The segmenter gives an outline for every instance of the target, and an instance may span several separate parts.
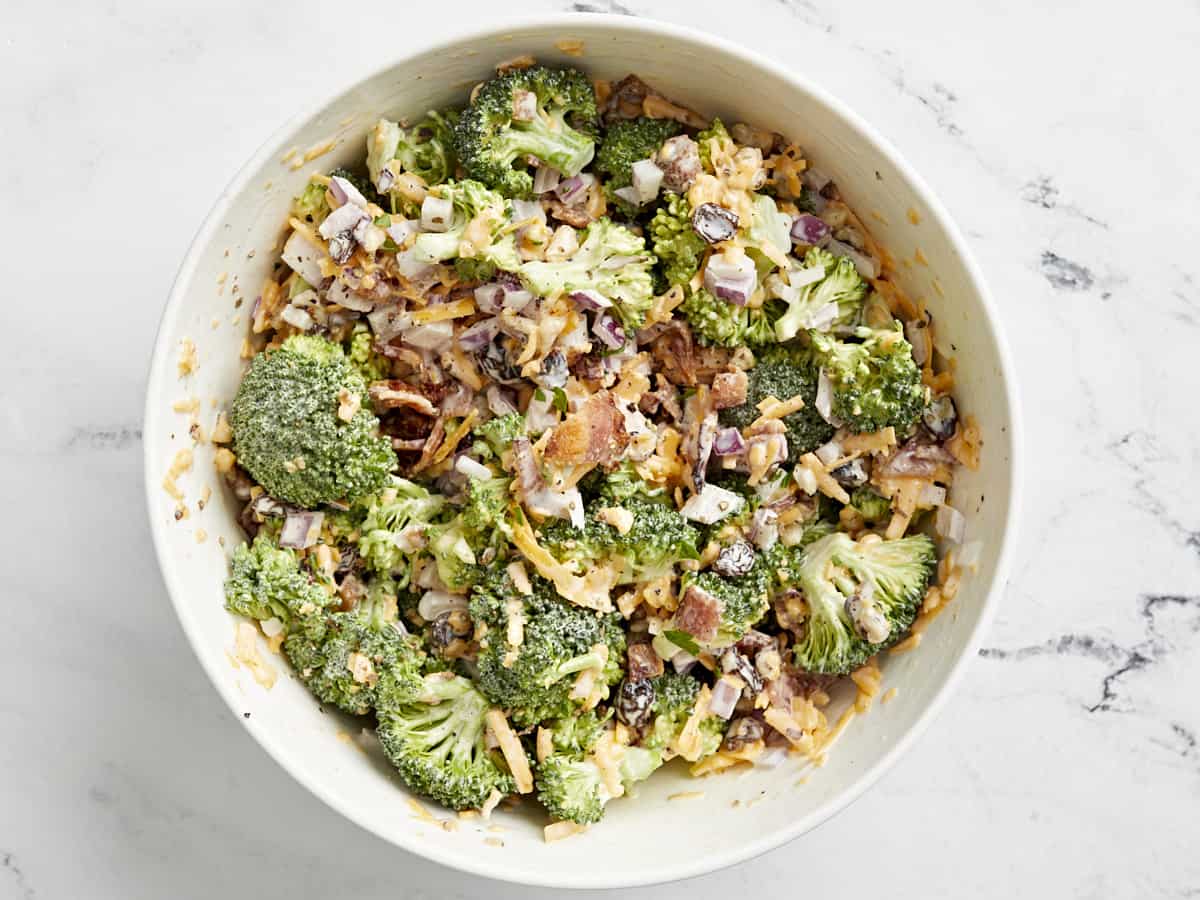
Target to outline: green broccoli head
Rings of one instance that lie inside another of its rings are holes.
[[[502,476],[485,479],[471,479],[467,486],[466,499],[458,514],[448,522],[432,526],[426,530],[428,541],[427,550],[435,561],[439,577],[451,590],[465,591],[482,576],[480,562],[486,560],[485,551],[491,548],[498,559],[507,557],[507,540],[511,532],[507,516],[511,500],[510,479]]]
[[[300,195],[294,198],[292,211],[296,217],[319,225],[329,213],[330,209],[326,199],[327,188],[322,182],[311,180]]]
[[[579,487],[586,501],[601,506],[621,505],[632,497],[638,497],[666,502],[666,488],[652,486],[639,475],[633,463],[628,460],[623,460],[610,470],[596,468],[581,481]]]
[[[230,411],[234,450],[242,467],[274,498],[309,509],[330,501],[359,498],[383,488],[397,461],[388,438],[379,434],[378,422],[367,401],[365,383],[346,358],[340,346],[320,337],[298,336],[287,339],[278,349],[257,354],[242,380]],[[348,420],[339,415],[339,408],[353,410]]]
[[[682,132],[682,126],[674,120],[640,117],[630,120],[618,120],[609,124],[596,152],[595,169],[603,176],[606,195],[627,215],[637,214],[637,207],[615,196],[615,191],[632,184],[632,165],[641,160],[653,157],[665,140]]]
[[[509,71],[484,83],[461,116],[455,130],[455,150],[469,175],[510,197],[525,197],[531,193],[533,181],[526,159],[530,156],[570,177],[579,173],[594,158],[597,111],[593,86],[585,74],[573,69],[553,69],[536,66],[526,69]]]
[[[539,800],[553,820],[574,822],[583,825],[593,824],[600,821],[609,796],[600,769],[593,760],[555,753],[548,756],[538,765],[535,780]]]
[[[299,558],[295,551],[278,547],[265,532],[260,531],[252,545],[243,544],[234,551],[230,574],[225,583],[226,608],[231,612],[260,621],[276,618],[289,630],[300,624],[315,624],[318,635],[324,611],[332,602],[332,596],[301,569]]]
[[[855,490],[851,495],[851,506],[858,511],[865,521],[872,523],[884,522],[890,518],[892,514],[891,501],[877,493],[868,486],[863,486]]]
[[[413,482],[394,476],[390,485],[371,500],[365,517],[359,529],[358,549],[363,560],[374,571],[396,577],[399,589],[409,586],[412,573],[412,562],[424,546],[424,535],[429,526],[444,509],[446,504],[445,498]]]
[[[372,182],[379,185],[383,168],[393,160],[399,161],[400,170],[420,176],[427,185],[438,184],[453,176],[457,164],[453,144],[453,132],[460,116],[456,110],[430,111],[425,119],[408,128],[385,119],[381,120],[367,138],[367,166]]]
[[[856,342],[845,342],[814,331],[811,336],[815,361],[826,374],[832,386],[832,415],[853,432],[874,432],[892,425],[900,435],[907,435],[919,419],[927,401],[928,391],[922,381],[921,371],[913,359],[911,346],[904,338],[899,323],[894,330],[855,329]]]
[[[699,559],[699,531],[669,503],[634,494],[621,501],[608,504],[597,500],[589,510],[582,530],[561,519],[552,520],[541,529],[541,544],[560,561],[571,563],[580,574],[595,565],[607,563],[619,558],[623,564],[616,583],[630,584],[669,575],[679,561]],[[599,510],[613,508],[627,511],[633,517],[628,531],[623,535],[613,526],[596,518]]]
[[[802,591],[809,610],[803,632],[794,645],[795,663],[804,671],[826,674],[843,674],[853,671],[882,649],[899,642],[916,617],[928,585],[937,568],[935,547],[928,536],[921,534],[891,541],[857,542],[845,533],[837,532],[821,538],[805,548],[795,571],[795,584]]]
[[[787,305],[787,309],[775,324],[776,337],[781,342],[793,339],[816,318],[816,314],[831,303],[837,305],[837,312],[831,324],[835,326],[851,325],[858,319],[868,285],[859,275],[853,261],[846,257],[836,258],[827,251],[814,247],[807,251],[802,272],[819,271],[823,273],[819,280],[795,287],[785,282],[778,292]]]
[[[491,260],[476,256],[477,257],[460,257],[455,259],[453,263],[457,279],[461,283],[484,283],[492,281],[496,276],[498,269],[497,265]]]
[[[328,617],[324,631],[319,638],[303,630],[289,632],[282,647],[301,679],[321,702],[332,704],[349,713],[364,715],[377,705],[377,691],[382,684],[391,697],[401,692],[413,696],[420,688],[421,669],[425,655],[416,639],[404,634],[397,626],[395,597],[385,579],[380,581],[351,612],[336,612]]]
[[[774,344],[776,340],[774,322],[778,313],[773,302],[754,308],[736,305],[716,297],[703,288],[689,293],[678,309],[679,313],[690,325],[694,334],[702,345],[734,348],[745,346],[755,348]]]
[[[783,418],[788,442],[788,460],[793,463],[803,454],[811,451],[832,439],[835,429],[820,416],[815,406],[817,383],[817,372],[806,354],[796,348],[771,348],[760,355],[758,362],[749,372],[746,404],[720,411],[719,417],[722,425],[745,428],[759,417],[758,403],[770,395],[781,401],[799,395],[803,397],[805,406]]]
[[[553,753],[566,755],[576,758],[581,758],[589,753],[604,732],[609,715],[600,715],[596,710],[591,710],[549,723],[552,736]]]
[[[590,668],[598,670],[598,685],[612,685],[620,679],[625,647],[624,633],[616,614],[599,614],[560,599],[551,584],[538,576],[532,576],[533,594],[521,595],[502,565],[490,567],[473,589],[468,608],[477,626],[486,625],[477,661],[479,688],[493,703],[508,710],[511,721],[520,728],[546,720],[572,716],[578,703],[570,697],[578,673]],[[518,646],[508,645],[509,621],[514,616],[521,620],[523,638]]]
[[[553,296],[578,290],[592,289],[614,303],[614,310],[629,334],[641,327],[652,304],[654,295],[651,269],[654,258],[646,250],[643,238],[625,227],[603,218],[588,224],[585,238],[576,252],[568,259],[561,261],[532,260],[521,265],[519,272],[522,279],[533,292],[542,296]]]
[[[387,756],[410,788],[455,810],[480,808],[494,790],[509,795],[515,788],[515,782],[501,760],[486,748],[484,718],[489,707],[487,701],[468,679],[448,673],[425,675],[419,695],[394,702],[380,702],[377,712],[379,739]]]
[[[488,457],[499,459],[515,440],[525,434],[525,421],[523,415],[514,412],[501,416],[497,416],[478,426],[473,430],[472,435],[486,447]]]
[[[654,690],[654,698],[651,708],[650,724],[641,743],[651,749],[666,749],[677,739],[694,710],[701,684],[691,675],[669,670],[651,680]]]
[[[373,333],[365,323],[359,323],[355,325],[347,344],[347,356],[351,365],[367,384],[389,378],[391,371],[391,362],[387,357],[375,350]]]
[[[732,645],[742,638],[769,610],[769,589],[771,580],[764,556],[758,554],[751,570],[740,576],[725,577],[711,571],[684,574],[680,583],[680,597],[685,597],[689,589],[696,589],[715,599],[720,614],[715,636],[710,639],[692,639],[702,649],[716,649]],[[682,635],[673,628],[666,636],[673,642]]]
[[[453,206],[452,218],[446,229],[440,232],[423,232],[417,236],[412,249],[415,258],[425,263],[435,263],[459,257],[467,227],[476,216],[483,214],[489,217],[489,232],[492,242],[469,258],[504,269],[514,269],[519,261],[513,236],[502,234],[508,219],[506,202],[502,196],[479,182],[470,179],[457,182],[451,181],[436,185],[430,189],[430,195],[451,202]]]
[[[687,284],[698,271],[707,246],[692,227],[692,211],[686,197],[672,193],[668,193],[650,221],[648,229],[654,254],[657,258],[663,275],[670,284]]]

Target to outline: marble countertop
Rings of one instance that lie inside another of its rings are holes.
[[[748,0],[737,7],[680,0],[528,0],[521,9],[644,15],[703,26],[710,17],[726,36],[803,70],[869,118],[929,180],[968,235],[996,295],[1024,385],[1028,458],[1024,529],[996,622],[956,697],[909,755],[855,806],[807,837],[751,863],[673,887],[623,892],[626,897],[780,896],[798,889],[815,898],[854,893],[893,896],[1200,897],[1200,541],[1200,435],[1193,396],[1200,320],[1195,119],[1200,8],[1178,0],[1111,16],[1083,3],[830,0]],[[421,897],[551,897],[551,892],[485,884],[394,849],[338,817],[278,769],[233,719],[198,667],[174,619],[150,549],[141,488],[140,417],[147,355],[175,268],[212,201],[239,164],[294,111],[402,52],[404,33],[448,34],[457,22],[494,15],[492,4],[356,4],[341,30],[328,3],[76,1],[10,6],[1,18],[0,99],[8,173],[0,229],[9,287],[0,306],[0,483],[8,513],[0,522],[8,563],[0,572],[6,619],[0,638],[0,898]],[[272,817],[247,818],[248,795]],[[896,804],[911,811],[909,827],[896,827]]]

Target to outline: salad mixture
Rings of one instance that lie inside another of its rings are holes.
[[[952,400],[953,367],[934,339],[932,318],[888,278],[894,264],[842,200],[836,185],[782,135],[704,117],[668,100],[633,75],[613,85],[525,59],[503,66],[458,109],[435,110],[418,122],[380,120],[368,137],[363,168],[316,174],[295,202],[279,261],[253,309],[247,369],[218,434],[218,465],[240,502],[248,542],[234,553],[226,607],[254,621],[319,701],[370,720],[388,757],[412,790],[456,810],[490,810],[505,797],[537,798],[561,835],[600,820],[607,805],[677,756],[698,776],[745,764],[775,765],[791,751],[818,763],[846,720],[827,718],[833,683],[847,676],[869,694],[879,678],[873,657],[913,635],[954,592],[962,567],[963,516],[945,500],[957,464],[978,464],[979,431]]]

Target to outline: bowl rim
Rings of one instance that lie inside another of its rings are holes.
[[[202,652],[198,625],[183,598],[187,592],[172,565],[164,525],[156,514],[159,488],[148,440],[143,439],[143,470],[146,507],[156,558],[170,599],[194,655],[236,719],[278,765],[326,805],[371,834],[408,852],[455,870],[507,882],[545,887],[588,889],[628,888],[666,883],[704,875],[757,857],[797,838],[844,810],[878,781],[923,734],[957,688],[995,614],[999,593],[1006,582],[1021,508],[1023,456],[1020,399],[1012,357],[981,270],[960,231],[937,196],[897,149],[850,107],[804,75],[728,39],[690,27],[649,18],[597,13],[556,13],[490,19],[447,36],[421,42],[291,116],[266,139],[227,184],[198,229],[181,264],[161,314],[149,367],[143,413],[143,435],[164,412],[151,404],[161,395],[173,346],[166,341],[205,248],[211,243],[232,203],[284,139],[324,109],[354,91],[359,84],[383,76],[407,59],[436,50],[451,51],[466,45],[532,29],[601,27],[612,32],[638,33],[709,46],[748,65],[761,67],[796,91],[809,95],[845,122],[858,137],[890,161],[912,187],[957,254],[980,300],[988,336],[996,347],[1010,418],[1007,424],[1011,446],[1008,508],[994,574],[985,592],[981,614],[950,671],[933,698],[876,763],[856,776],[845,790],[788,825],[700,859],[657,862],[626,876],[615,868],[576,873],[569,882],[542,873],[534,861],[511,854],[486,855],[450,852],[410,835],[382,832],[336,793],[309,779],[282,740],[271,735],[260,719],[236,715],[240,704],[234,687],[217,672],[219,653]]]

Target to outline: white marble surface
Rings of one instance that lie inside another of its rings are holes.
[[[909,756],[859,803],[814,833],[759,860],[693,882],[624,895],[674,897],[776,896],[1181,897],[1200,896],[1200,435],[1193,398],[1200,319],[1195,118],[1200,11],[1194,2],[1163,0],[1107,13],[1096,3],[815,0],[539,2],[521,4],[524,11],[580,9],[647,15],[711,28],[808,72],[876,124],[927,177],[968,234],[991,282],[1023,379],[1029,458],[1024,531],[996,624],[957,696]],[[494,15],[496,4],[355,3],[79,2],[4,5],[0,13],[0,114],[7,176],[0,235],[7,285],[0,303],[0,484],[7,514],[0,521],[7,563],[0,571],[0,898],[419,897],[551,897],[456,874],[388,846],[339,818],[278,769],[243,731],[205,680],[172,616],[148,543],[141,491],[139,418],[147,355],[174,270],[215,195],[249,153],[295,110],[403,51],[405,34],[446,34],[459,22]]]

